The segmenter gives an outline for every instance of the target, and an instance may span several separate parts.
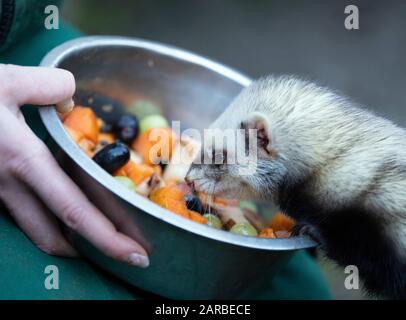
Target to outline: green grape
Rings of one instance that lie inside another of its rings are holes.
[[[141,133],[146,131],[151,128],[164,128],[168,127],[168,122],[163,116],[155,114],[154,115],[150,115],[144,118],[140,121],[140,129]]]
[[[134,183],[130,178],[123,176],[115,176],[114,178],[123,185],[125,186],[132,191],[136,192],[136,187]]]
[[[230,230],[230,232],[236,234],[248,236],[256,236],[258,235],[257,231],[253,226],[248,223],[236,223]]]
[[[220,229],[222,228],[222,224],[220,220],[216,215],[210,214],[204,214],[203,217],[206,218],[207,221],[206,224],[211,227],[216,229]]]
[[[130,103],[127,108],[126,111],[137,117],[140,120],[146,117],[147,116],[155,114],[161,114],[161,110],[159,106],[151,101],[147,100],[137,100]]]

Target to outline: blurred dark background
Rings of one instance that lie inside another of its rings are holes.
[[[254,78],[271,73],[282,74],[293,74],[313,80],[336,89],[406,127],[405,97],[406,87],[406,1],[393,1],[289,0],[149,0],[118,1],[98,0],[66,0],[63,12],[66,19],[86,34],[104,34],[133,36],[166,43],[190,50],[231,66]],[[320,263],[337,298],[365,298],[360,291],[344,290],[344,272],[329,261],[319,258]],[[344,26],[344,7],[350,4],[357,5],[360,13],[360,29],[348,31]]]
[[[286,73],[298,75],[332,87],[399,123],[406,125],[405,99],[406,83],[406,1],[380,1],[366,0],[362,1],[320,0],[179,0],[120,0],[116,1],[100,0],[66,0],[63,15],[86,34],[108,34],[134,36],[166,43],[196,52],[238,69],[253,78],[272,73]],[[344,7],[350,4],[358,5],[360,15],[360,29],[348,31],[344,26]]]

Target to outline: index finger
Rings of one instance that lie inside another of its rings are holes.
[[[0,101],[7,105],[13,105],[20,106],[25,104],[46,105],[62,103],[62,105],[67,105],[71,104],[71,99],[75,91],[75,80],[73,74],[66,70],[56,68],[42,67],[30,67],[0,64],[0,77],[2,84],[0,91]]]

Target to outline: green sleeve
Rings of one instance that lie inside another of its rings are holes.
[[[21,43],[22,39],[30,37],[39,31],[44,30],[44,23],[46,15],[44,12],[46,6],[50,5],[54,5],[61,9],[62,0],[2,0],[0,3],[0,22],[1,26],[0,31],[0,52],[3,52],[12,47],[18,43]]]

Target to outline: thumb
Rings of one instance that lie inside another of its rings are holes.
[[[63,69],[44,67],[25,67],[21,66],[0,64],[0,102],[9,106],[20,106],[25,104],[44,105],[57,104],[58,111],[63,112],[69,111],[73,106],[73,102],[72,97],[75,90],[75,81],[72,73]]]

